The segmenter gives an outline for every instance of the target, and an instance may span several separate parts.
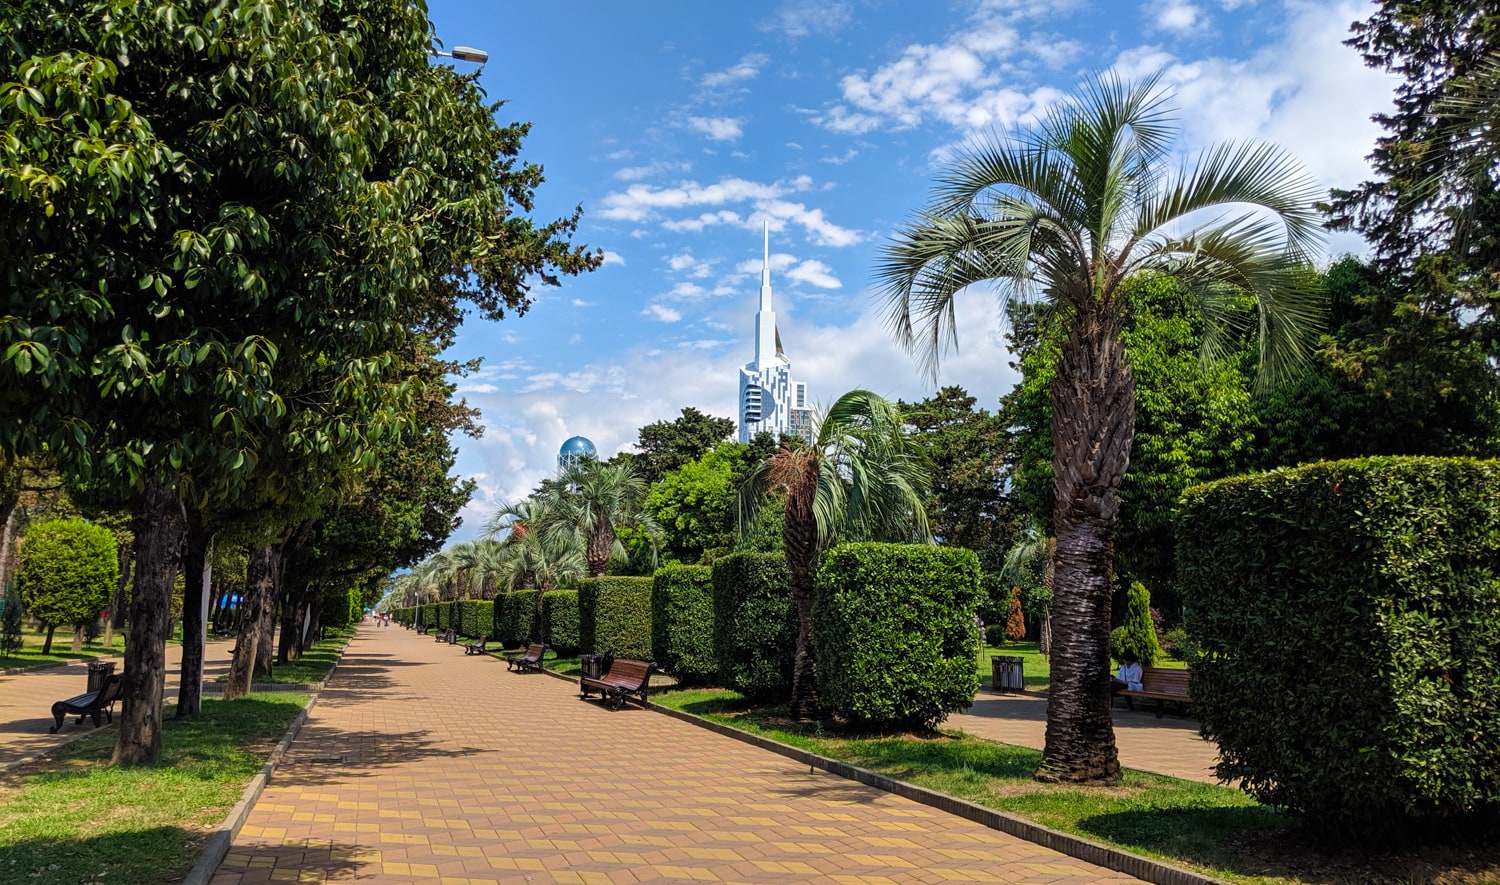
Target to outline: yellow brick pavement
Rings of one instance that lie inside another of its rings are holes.
[[[634,706],[616,712],[580,699],[568,684],[544,675],[509,673],[495,657],[463,655],[458,649],[400,628],[363,627],[214,878],[213,885],[341,881],[380,883],[569,883],[617,885],[640,882],[845,883],[1088,883],[1135,881],[904,799],[797,765],[781,757]]]

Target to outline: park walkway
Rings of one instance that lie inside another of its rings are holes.
[[[1112,716],[1121,766],[1208,783],[1219,783],[1212,771],[1218,760],[1218,747],[1198,735],[1198,722],[1168,713],[1161,719],[1155,718],[1154,701],[1138,701],[1136,711],[1127,710],[1119,700]],[[977,695],[973,706],[964,713],[950,715],[943,727],[1006,743],[1040,750],[1044,746],[1047,709],[1046,698],[1038,695],[993,693],[982,689]]]
[[[616,712],[577,698],[576,687],[546,675],[508,673],[502,662],[401,629],[364,626],[359,631],[217,873],[212,885],[276,882],[468,883],[801,882],[838,883],[1089,883],[1133,880],[910,801],[798,765],[793,761],[633,705]]]
[[[54,721],[49,712],[54,702],[84,693],[87,689],[87,662],[76,661],[63,665],[32,669],[0,675],[0,770],[36,754],[50,749],[93,727],[88,720],[79,726],[71,716],[57,735],[48,734]],[[210,683],[228,670],[234,639],[213,639],[206,644],[204,683]],[[169,643],[166,648],[166,688],[164,696],[167,703],[176,703],[180,679],[181,645]],[[117,674],[123,666],[123,657],[116,655],[105,660],[115,660]]]

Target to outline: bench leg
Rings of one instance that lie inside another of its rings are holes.
[[[60,730],[66,717],[66,712],[54,706],[52,712],[55,722],[53,726],[49,729],[49,733],[55,734]]]
[[[610,703],[612,709],[619,710],[624,706],[627,694],[623,689],[617,689],[611,692]]]
[[[1163,716],[1165,701],[1159,698],[1157,701],[1156,718],[1161,719]]]

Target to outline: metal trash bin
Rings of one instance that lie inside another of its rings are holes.
[[[598,679],[602,676],[604,659],[604,656],[590,654],[581,656],[581,675],[586,678]]]
[[[117,663],[113,661],[100,661],[87,664],[87,692],[99,691],[108,677],[112,675]]]
[[[992,655],[992,689],[998,691],[1024,691],[1024,657],[1017,656]]]

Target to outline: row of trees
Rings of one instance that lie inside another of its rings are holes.
[[[212,540],[248,546],[245,627],[226,695],[246,692],[256,661],[267,662],[281,575],[299,576],[287,618],[305,617],[302,599],[324,585],[357,583],[422,556],[449,531],[469,488],[451,478],[450,430],[472,430],[472,413],[452,400],[451,365],[439,358],[470,304],[489,319],[526,310],[533,282],[593,268],[600,259],[569,243],[578,215],[536,225],[528,215],[542,169],[516,159],[526,125],[501,126],[474,80],[428,62],[433,35],[424,4],[395,0],[339,2],[232,0],[186,16],[177,4],[36,0],[0,20],[0,233],[0,464],[45,459],[83,496],[132,513],[135,559],[121,724],[115,762],[150,763],[160,750],[164,649],[173,579],[186,574],[184,670],[201,668],[201,574]],[[189,693],[178,710],[196,713],[197,696]]]

